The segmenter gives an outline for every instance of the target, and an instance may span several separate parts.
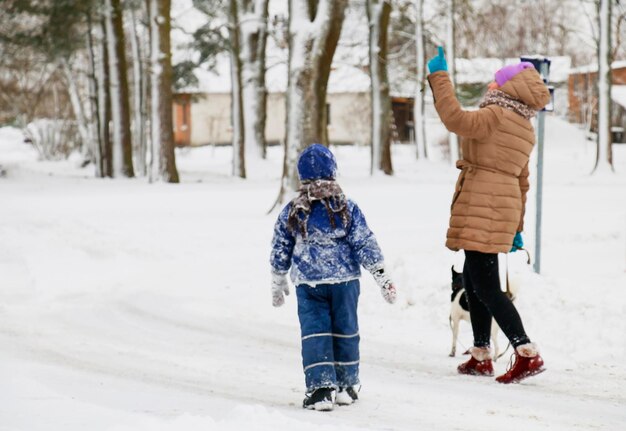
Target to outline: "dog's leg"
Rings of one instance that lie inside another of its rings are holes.
[[[452,348],[449,356],[454,357],[456,353],[456,348],[458,335],[459,327],[459,320],[458,318],[452,319],[454,318],[450,317],[450,320],[452,328]]]

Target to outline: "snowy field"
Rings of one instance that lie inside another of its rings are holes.
[[[273,146],[268,160],[250,163],[248,181],[230,178],[230,148],[202,148],[177,152],[183,185],[146,184],[144,180],[94,180],[91,168],[77,169],[77,160],[41,163],[15,130],[0,129],[0,163],[7,171],[0,188],[0,430],[126,431],[278,430],[603,430],[624,431],[626,422],[626,145],[615,145],[615,174],[589,176],[595,150],[577,127],[549,117],[547,131],[542,276],[533,275],[520,253],[509,256],[509,268],[521,285],[517,302],[529,335],[540,346],[548,372],[517,385],[498,385],[493,379],[456,375],[455,368],[464,357],[449,358],[451,335],[448,322],[451,265],[462,258],[443,247],[456,171],[441,161],[417,163],[411,147],[394,147],[395,177],[369,176],[369,149],[349,147],[336,148],[343,189],[359,203],[378,238],[399,291],[399,300],[393,307],[385,303],[369,274],[363,277],[360,307],[362,388],[359,403],[326,414],[301,409],[304,388],[295,295],[288,296],[285,307],[273,309],[269,289],[269,245],[276,213],[266,215],[278,191],[282,149]],[[525,240],[533,251],[534,195],[529,196]],[[459,351],[471,345],[470,325],[463,323]],[[504,373],[511,350],[496,365],[496,374]]]

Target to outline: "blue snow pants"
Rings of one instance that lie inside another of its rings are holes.
[[[303,365],[307,390],[309,392],[321,387],[347,387],[359,384],[359,344],[360,338],[358,330],[357,310],[360,285],[358,279],[347,282],[335,284],[320,284],[315,287],[303,284],[297,286],[298,312],[301,328]]]

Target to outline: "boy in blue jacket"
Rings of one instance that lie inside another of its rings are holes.
[[[296,288],[302,345],[302,354],[307,392],[303,404],[304,408],[319,410],[333,410],[334,404],[349,405],[358,399],[359,339],[357,308],[360,289],[359,281],[361,264],[371,273],[379,286],[385,300],[392,304],[396,298],[396,289],[385,271],[382,253],[358,206],[346,197],[335,180],[337,167],[333,154],[324,146],[315,143],[304,150],[298,159],[298,173],[302,185],[297,196],[282,210],[275,225],[271,256],[272,278],[272,302],[275,307],[282,306],[289,289],[286,274],[291,269],[291,278]]]

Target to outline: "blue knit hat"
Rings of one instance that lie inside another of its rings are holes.
[[[303,151],[300,156],[297,165],[300,181],[307,181],[319,179],[335,179],[336,176],[337,166],[335,158],[331,151],[325,146],[318,144],[312,144]]]

